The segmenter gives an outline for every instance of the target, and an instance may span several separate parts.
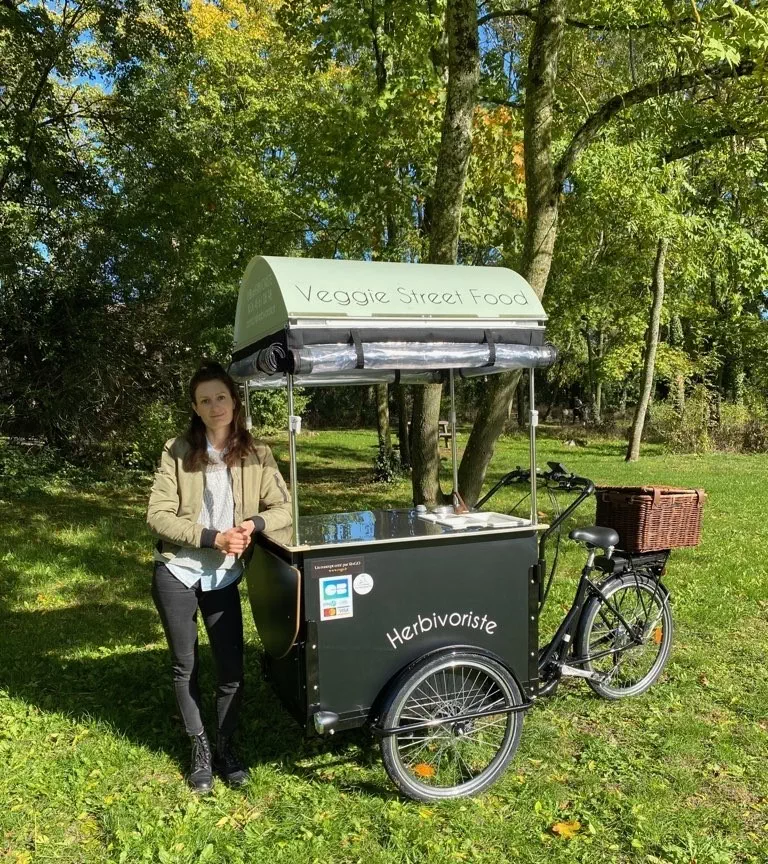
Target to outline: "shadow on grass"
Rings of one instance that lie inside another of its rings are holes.
[[[156,647],[161,625],[154,610],[128,607],[122,604],[87,604],[49,611],[5,611],[0,636],[0,689],[46,712],[62,713],[78,722],[103,724],[110,730],[142,746],[168,753],[177,763],[181,774],[187,770],[189,747],[173,697],[170,655],[165,647]],[[309,778],[321,771],[296,764],[320,753],[346,751],[351,740],[307,741],[301,728],[284,710],[268,684],[261,677],[261,651],[252,644],[246,646],[246,684],[240,734],[240,749],[247,764],[281,762],[288,772]],[[215,715],[213,666],[208,646],[201,644],[201,690],[204,694],[204,718],[211,734]],[[341,762],[356,763],[365,758],[365,747],[358,752],[341,754]]]

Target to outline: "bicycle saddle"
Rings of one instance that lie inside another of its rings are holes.
[[[615,547],[619,541],[619,537],[616,531],[609,528],[597,526],[591,526],[589,527],[573,529],[569,534],[570,539],[583,542],[590,547],[601,548],[606,550],[610,547]]]

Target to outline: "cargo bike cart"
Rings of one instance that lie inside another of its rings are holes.
[[[405,796],[430,801],[479,793],[499,778],[518,747],[524,713],[566,674],[585,678],[598,694],[611,699],[643,692],[658,678],[669,654],[672,630],[668,593],[661,580],[669,550],[613,552],[620,539],[613,527],[578,528],[569,535],[587,546],[588,556],[571,609],[549,644],[539,647],[539,616],[555,571],[544,563],[546,545],[578,505],[594,492],[594,484],[551,462],[546,472],[536,472],[534,369],[549,366],[557,355],[545,341],[545,312],[528,283],[507,269],[258,257],[249,262],[239,293],[231,374],[244,385],[247,407],[250,390],[287,387],[293,524],[283,531],[260,534],[246,576],[251,609],[265,652],[265,672],[282,702],[310,734],[328,735],[366,725],[379,739],[386,772]],[[294,412],[294,387],[445,382],[451,395],[453,505],[300,516],[296,448],[302,420]],[[514,369],[527,369],[530,401],[530,467],[509,472],[469,511],[459,496],[454,404],[454,380]],[[501,487],[526,484],[526,513],[515,515],[481,509]],[[537,491],[542,487],[579,494],[549,525],[538,523]]]

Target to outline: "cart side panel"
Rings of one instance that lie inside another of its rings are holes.
[[[278,658],[285,656],[296,641],[300,625],[301,577],[300,570],[269,550],[256,546],[246,572],[246,577],[249,599],[255,624],[265,650],[270,656]]]
[[[436,649],[455,644],[472,645],[500,656],[530,695],[535,689],[537,622],[530,611],[531,581],[538,555],[536,535],[525,534],[466,537],[437,542],[393,544],[358,544],[348,549],[334,549],[333,557],[317,549],[306,553],[304,563],[304,597],[307,619],[317,622],[317,692],[312,694],[310,711],[324,709],[363,723],[381,692],[399,671],[413,661]]]
[[[307,695],[305,677],[305,652],[303,616],[301,609],[301,573],[289,553],[278,554],[279,548],[266,543],[260,536],[246,571],[246,578],[249,600],[255,624],[264,648],[263,669],[285,707],[303,726],[307,715]]]
[[[304,727],[307,717],[307,703],[305,681],[305,660],[303,643],[293,644],[288,654],[280,658],[273,657],[268,654],[264,654],[264,672],[279,699],[288,712]]]

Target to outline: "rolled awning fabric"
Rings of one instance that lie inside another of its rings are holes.
[[[539,368],[551,365],[556,360],[556,351],[552,345],[536,346],[509,344],[420,343],[392,342],[375,342],[362,344],[363,368],[369,370],[478,369],[478,374],[489,374],[496,371],[526,368]],[[359,353],[357,347],[343,344],[304,347],[294,351],[295,371],[300,374],[328,374],[353,370],[359,366]]]
[[[315,386],[394,380],[394,375],[382,378],[359,373],[400,372],[402,381],[410,373],[424,374],[423,381],[437,380],[428,373],[443,369],[456,369],[465,377],[489,374],[516,369],[548,367],[556,361],[557,353],[553,345],[534,346],[514,344],[440,343],[372,342],[357,346],[344,343],[303,347],[290,352],[292,357],[286,357],[280,345],[270,346],[231,364],[230,372],[237,380],[251,380],[255,387],[274,371],[290,371],[291,361],[297,385],[300,377],[305,386],[314,384],[311,378],[322,375],[323,381]]]
[[[268,374],[274,374],[284,368],[284,364],[286,356],[286,352],[282,345],[274,343],[256,352],[255,361],[257,368],[262,372]]]

